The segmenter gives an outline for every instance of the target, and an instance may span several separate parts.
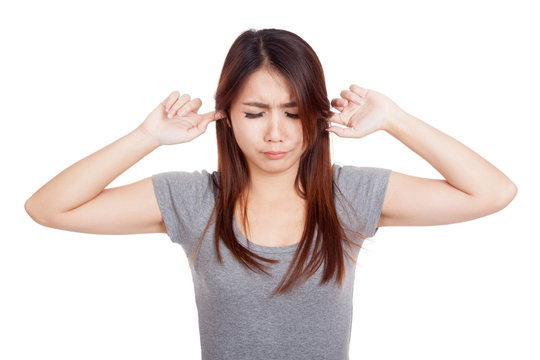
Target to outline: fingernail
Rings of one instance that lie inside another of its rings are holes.
[[[168,113],[167,117],[170,119],[171,117],[172,119],[171,113]]]

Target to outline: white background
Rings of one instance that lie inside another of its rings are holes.
[[[533,1],[376,1],[343,2],[169,1],[136,2],[132,1],[33,1],[3,2],[0,8],[1,76],[2,235],[0,242],[0,359],[198,359],[201,355],[193,283],[184,251],[164,234],[94,235],[53,229],[36,224],[23,209],[26,199],[62,170],[132,131],[173,89],[203,99],[202,113],[215,109],[213,98],[225,56],[234,39],[246,29],[281,28],[295,32],[313,47],[323,64],[330,100],[353,83],[382,92],[408,112],[467,145],[506,174],[518,187],[518,194],[509,206],[497,213],[472,221],[442,226],[381,228],[360,254],[356,276],[353,329],[350,350],[350,359],[539,359],[540,320],[538,206],[538,160],[539,36],[538,12],[533,11]],[[442,179],[441,175],[426,161],[383,130],[361,139],[342,139],[333,134],[333,160],[345,164],[383,167],[412,175]],[[108,187],[124,185],[162,171],[216,169],[215,124],[210,124],[205,134],[189,143],[158,148],[112,182]]]

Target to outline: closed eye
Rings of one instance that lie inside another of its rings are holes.
[[[245,113],[245,117],[250,118],[256,118],[262,116],[263,112],[255,114],[249,113]],[[287,115],[292,118],[299,118],[299,114],[294,114],[286,112]]]

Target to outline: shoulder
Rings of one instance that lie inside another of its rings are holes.
[[[163,187],[182,190],[198,188],[210,188],[211,186],[219,177],[217,172],[210,172],[204,169],[203,170],[187,171],[170,171],[153,174],[152,179],[155,187]]]
[[[391,172],[391,169],[380,167],[365,166],[343,165],[337,163],[333,165],[333,177],[335,185],[341,188],[342,187],[346,189],[371,188],[375,187],[378,185],[386,185]]]
[[[153,174],[152,177],[155,195],[170,238],[175,242],[183,244],[192,240],[192,236],[205,226],[205,222],[211,212],[215,202],[215,190],[214,179],[217,175],[216,171],[211,173],[206,170],[198,170],[194,171],[170,171]]]
[[[351,223],[356,230],[361,232],[364,236],[371,237],[375,235],[385,196],[388,185],[391,170],[383,167],[362,166],[344,165],[334,164],[334,197],[340,201],[336,201],[336,210],[347,222]]]
[[[210,172],[206,170],[196,170],[194,171],[171,171],[158,173],[152,175],[152,180],[155,192],[158,198],[168,198],[173,201],[196,202],[200,201],[204,198],[214,198],[217,192],[217,189],[219,177],[217,172]]]

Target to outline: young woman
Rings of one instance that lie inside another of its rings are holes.
[[[138,127],[127,135],[66,169],[38,190],[25,204],[26,210],[35,221],[46,226],[72,231],[101,234],[167,233],[171,240],[181,245],[190,261],[197,301],[202,359],[347,359],[350,339],[355,262],[364,239],[374,236],[379,227],[391,226],[451,224],[481,217],[503,209],[514,197],[518,189],[509,178],[487,161],[461,143],[409,114],[382,93],[353,84],[330,103],[327,97],[323,69],[313,49],[300,37],[284,29],[247,30],[235,40],[225,60],[215,97],[215,111],[198,115],[202,100],[174,91],[156,107]],[[444,176],[445,180],[416,177],[381,168],[331,165],[329,132],[342,137],[361,138],[379,130],[386,131],[426,160]],[[157,174],[129,185],[105,189],[107,185],[127,169],[159,146],[185,143],[203,134],[210,123],[215,121],[218,149],[218,171],[173,171]]]

